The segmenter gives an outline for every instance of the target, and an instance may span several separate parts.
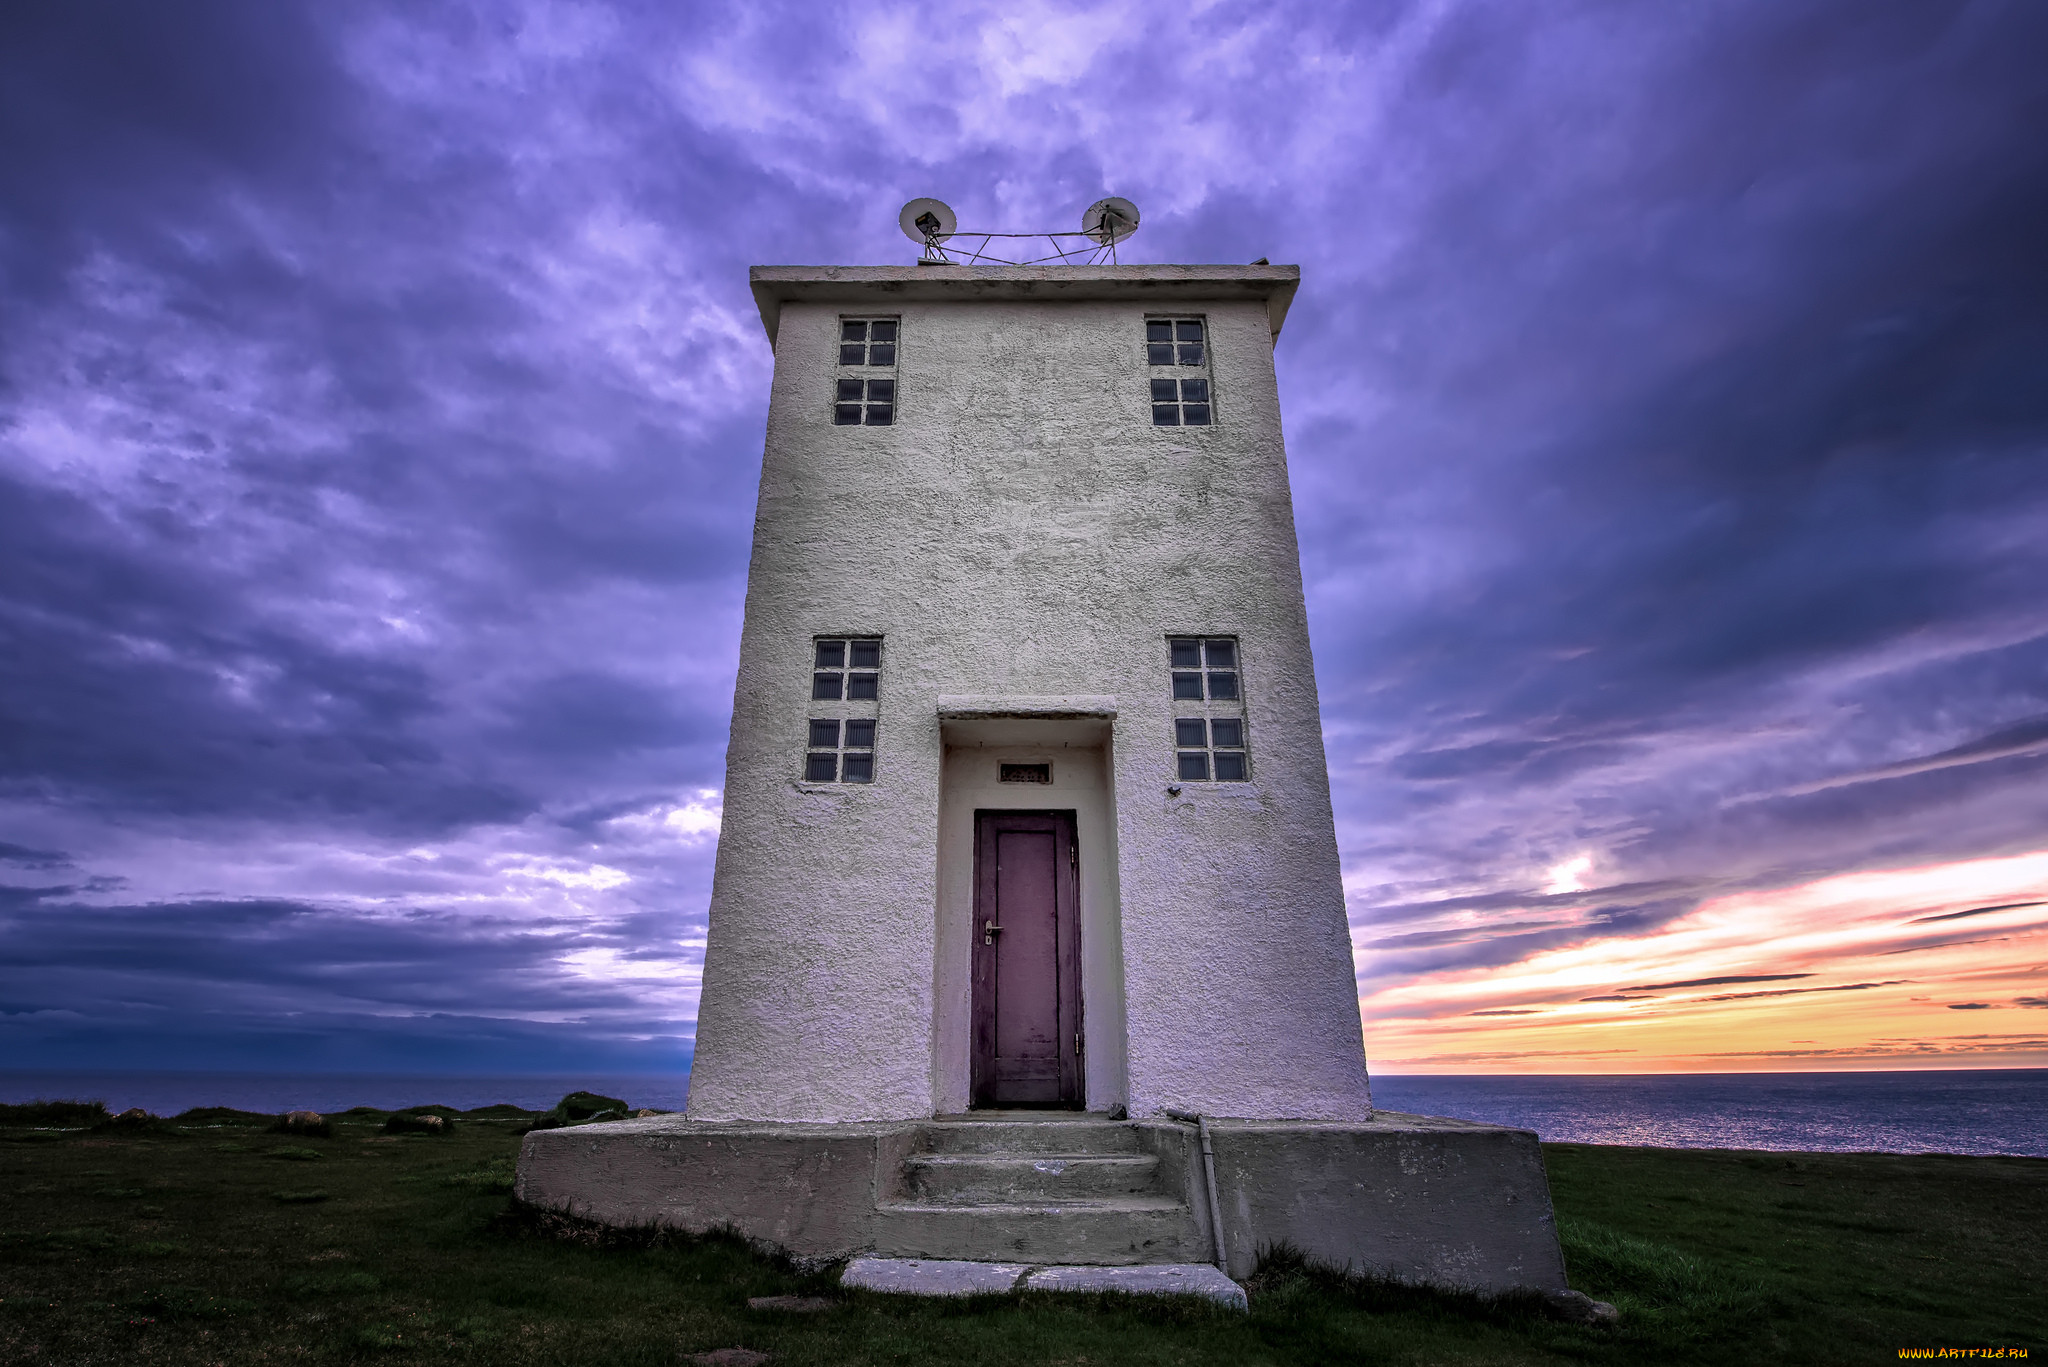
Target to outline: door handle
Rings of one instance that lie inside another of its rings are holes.
[[[1002,930],[1001,926],[991,920],[984,922],[984,945],[990,945],[994,944],[994,936]]]

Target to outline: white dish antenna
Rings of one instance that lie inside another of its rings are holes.
[[[926,197],[910,200],[899,212],[898,224],[904,235],[924,248],[918,264],[930,266],[973,266],[1092,265],[1115,264],[1117,244],[1129,238],[1139,226],[1139,210],[1127,199],[1106,196],[1087,208],[1080,231],[1021,233],[960,230],[954,210],[938,199]],[[1012,244],[1043,243],[1046,249]]]
[[[902,207],[899,216],[899,225],[905,236],[921,245],[929,245],[944,241],[957,231],[957,218],[953,210],[941,200],[925,197],[911,200]]]
[[[1130,237],[1138,229],[1140,217],[1137,207],[1129,200],[1119,197],[1104,197],[1093,204],[1084,212],[1081,231],[1084,235],[1104,247],[1112,246]]]

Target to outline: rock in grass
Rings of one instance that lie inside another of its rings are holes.
[[[93,1127],[96,1132],[124,1134],[131,1136],[156,1135],[172,1135],[178,1133],[177,1129],[161,1118],[140,1107],[133,1107],[110,1117]]]
[[[322,1114],[310,1110],[295,1110],[277,1117],[269,1127],[269,1132],[327,1138],[332,1136],[332,1125]]]
[[[389,1116],[383,1126],[383,1132],[389,1134],[418,1133],[439,1135],[449,1132],[449,1123],[442,1117],[433,1113],[399,1112]]]
[[[1566,1289],[1544,1293],[1545,1303],[1557,1318],[1573,1323],[1604,1326],[1617,1324],[1620,1318],[1619,1313],[1612,1304],[1594,1300],[1579,1291]]]

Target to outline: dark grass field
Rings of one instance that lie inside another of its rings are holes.
[[[1040,1295],[937,1304],[837,1291],[833,1268],[807,1273],[726,1240],[579,1241],[513,1210],[508,1193],[517,1139],[534,1117],[506,1108],[457,1115],[444,1133],[387,1133],[381,1111],[334,1116],[330,1138],[266,1132],[269,1118],[200,1111],[167,1123],[58,1129],[65,1116],[0,1107],[0,1363],[98,1364],[459,1361],[518,1364],[673,1364],[710,1350],[748,1347],[787,1367],[812,1364],[1894,1363],[1901,1348],[2024,1348],[2048,1354],[2048,1160],[1650,1150],[1554,1145],[1545,1148],[1574,1286],[1623,1309],[1619,1329],[1557,1324],[1532,1307],[1351,1281],[1275,1256],[1253,1281],[1249,1316],[1173,1301]],[[795,1293],[831,1298],[823,1312],[750,1311],[747,1298]]]

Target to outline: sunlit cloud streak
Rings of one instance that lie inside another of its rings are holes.
[[[2023,1022],[2011,1031],[1960,1033],[1944,1011],[2024,1009],[2038,999],[2027,994],[2048,976],[2048,901],[2010,896],[2048,886],[2048,852],[2029,855],[1842,875],[1799,886],[1715,896],[1651,931],[1626,938],[1595,938],[1529,955],[1508,966],[1450,972],[1396,982],[1366,996],[1363,1004],[1382,1065],[1405,1071],[1659,1071],[1808,1066],[2040,1066],[2048,1063],[2048,1031]],[[1928,935],[1917,926],[1960,914],[1979,918],[1989,933],[1967,941]],[[1677,965],[1728,970],[1679,980],[1661,976]],[[1959,911],[1923,914],[1930,905],[1986,902]],[[1880,961],[1915,954],[1904,966]]]

